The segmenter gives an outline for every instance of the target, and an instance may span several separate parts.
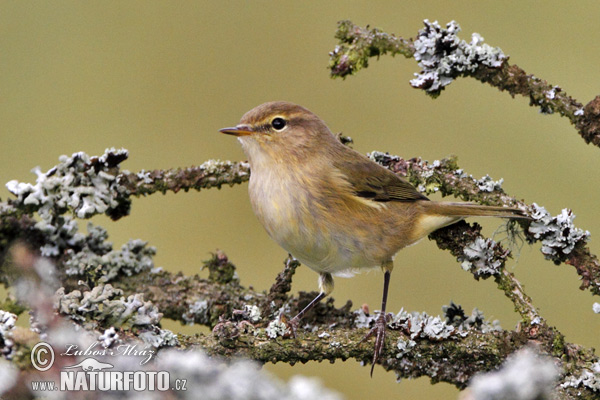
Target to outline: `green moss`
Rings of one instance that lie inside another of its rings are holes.
[[[230,262],[225,254],[221,252],[217,251],[216,253],[213,253],[211,259],[204,261],[203,269],[209,269],[209,280],[213,282],[225,284],[229,283],[235,280],[237,280],[235,272],[235,266]]]
[[[565,340],[564,336],[561,334],[557,332],[554,337],[552,343],[552,355],[559,358],[564,354]]]
[[[0,303],[0,310],[6,311],[12,313],[16,315],[19,315],[28,309],[27,307],[17,302],[14,299],[8,298],[4,300],[6,301]]]

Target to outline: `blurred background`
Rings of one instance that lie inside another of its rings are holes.
[[[44,171],[56,164],[59,155],[82,151],[98,156],[108,147],[124,147],[131,153],[123,168],[133,171],[197,165],[210,158],[241,160],[246,159],[236,139],[218,133],[219,128],[236,124],[244,112],[268,100],[286,100],[302,104],[323,118],[332,130],[352,137],[359,152],[381,150],[408,158],[418,156],[431,161],[455,154],[464,170],[478,178],[488,173],[494,179],[504,178],[504,188],[510,195],[545,206],[554,216],[567,206],[577,215],[576,225],[592,232],[591,251],[600,255],[598,201],[600,149],[586,145],[566,119],[542,114],[528,106],[528,98],[515,98],[468,78],[453,82],[436,101],[407,83],[419,69],[413,59],[385,57],[346,81],[329,79],[328,54],[336,44],[334,36],[337,20],[346,19],[406,37],[414,37],[425,19],[438,20],[443,25],[454,19],[462,26],[461,38],[468,40],[474,31],[509,55],[511,62],[561,88],[584,104],[600,93],[598,40],[600,4],[592,0],[566,4],[558,1],[448,2],[436,1],[403,2],[191,1],[0,2],[0,182],[36,180],[29,170],[38,165]],[[93,221],[106,227],[116,248],[131,238],[140,238],[157,247],[156,265],[189,274],[200,273],[201,261],[219,248],[237,265],[242,284],[268,290],[287,254],[268,238],[250,210],[246,184],[216,190],[134,199],[131,215],[115,223],[103,217]],[[510,330],[519,321],[510,304],[490,280],[477,282],[449,255],[426,240],[401,252],[396,259],[388,307],[391,312],[404,309],[440,315],[442,306],[453,300],[469,313],[475,306]],[[569,342],[600,347],[600,316],[592,313],[593,296],[578,290],[579,280],[572,267],[545,262],[537,246],[525,246],[509,265],[548,321],[566,335]],[[294,374],[316,376],[349,399],[399,397],[405,399],[455,399],[458,391],[448,384],[430,385],[428,378],[396,382],[395,376],[377,368],[371,380],[367,368],[350,361],[336,364],[266,365],[266,369],[285,379]],[[365,303],[378,310],[383,276],[375,271],[347,279],[338,278],[333,295],[340,306],[351,298],[356,308]],[[293,291],[317,289],[317,275],[304,266],[295,275]],[[166,328],[191,334],[203,329],[166,321]],[[503,223],[497,219],[482,222],[489,236]],[[0,198],[10,195],[2,186]]]

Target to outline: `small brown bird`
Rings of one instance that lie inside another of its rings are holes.
[[[376,334],[373,367],[377,361],[384,346],[386,327],[386,302],[394,255],[401,249],[418,241],[434,231],[470,216],[491,216],[511,218],[528,218],[518,209],[473,204],[431,201],[405,180],[359,153],[342,144],[331,132],[322,120],[305,108],[288,102],[269,102],[261,105],[246,113],[237,126],[221,129],[220,132],[237,136],[250,162],[249,196],[255,214],[273,239],[302,263],[319,273],[320,294],[304,309],[290,321],[293,331],[304,314],[333,290],[333,275],[350,275],[357,271],[380,266],[384,272],[384,284],[381,311],[374,327],[364,339]]]

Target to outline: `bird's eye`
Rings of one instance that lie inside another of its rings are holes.
[[[272,126],[275,130],[280,131],[285,128],[286,124],[286,120],[280,117],[277,117],[273,119],[271,123]]]

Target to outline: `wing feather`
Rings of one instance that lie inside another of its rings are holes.
[[[428,200],[428,198],[421,193],[407,181],[385,168],[365,157],[361,155],[360,157],[344,157],[333,162],[334,167],[338,169],[350,184],[357,196],[380,202],[395,201],[405,201]]]

